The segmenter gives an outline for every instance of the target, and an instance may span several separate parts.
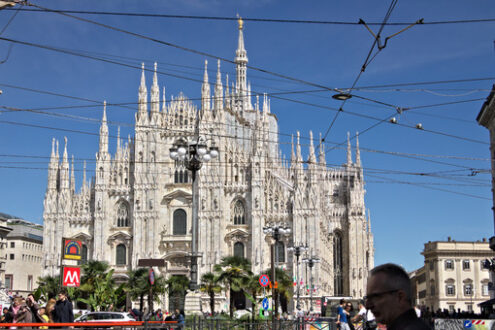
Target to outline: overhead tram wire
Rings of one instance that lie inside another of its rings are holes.
[[[236,21],[238,17],[218,16],[181,15],[163,14],[139,13],[125,12],[91,11],[56,9],[47,10],[28,8],[22,8],[19,10],[26,12],[32,12],[36,13],[57,11],[61,12],[74,14],[97,15],[117,16],[138,17],[166,18],[179,19],[209,20],[218,21]],[[251,22],[278,23],[305,24],[339,25],[359,25],[359,22],[341,21],[311,20],[287,19],[283,19],[246,17],[242,19]],[[423,25],[463,24],[482,23],[488,23],[495,22],[495,18],[487,18],[483,19],[452,20],[436,21],[424,21]],[[414,23],[412,22],[388,22],[386,26],[408,26]],[[373,22],[369,22],[368,25],[380,25],[383,23]],[[15,10],[10,8],[5,8],[5,10]]]
[[[84,57],[109,63],[119,65],[136,69],[142,69],[135,66],[114,61],[76,53],[73,52],[55,48],[50,46],[46,46],[33,43],[16,40],[0,37],[0,40],[4,40],[26,45],[60,52],[76,56]],[[314,106],[321,108],[339,112],[339,110],[335,108],[326,106],[322,106],[309,103],[286,98],[274,96],[272,92],[271,96],[274,98],[302,104]],[[451,134],[430,130],[422,129],[428,132],[465,140],[477,143],[485,143],[483,142],[466,138],[464,138]],[[354,113],[350,111],[346,111],[347,114],[349,114],[361,117],[377,120],[380,122],[384,122],[383,120],[375,117],[365,115],[358,113]],[[180,79],[184,79],[203,83],[201,80],[189,78],[168,73],[164,73],[160,72],[162,74],[169,75]],[[398,123],[394,125],[396,125],[414,128],[403,124]],[[145,69],[143,70],[153,72],[151,69]],[[376,127],[375,123],[372,127]],[[319,143],[324,142],[324,139]],[[345,140],[342,144],[346,143]]]
[[[378,32],[374,38],[372,45],[370,49],[362,66],[360,71],[356,77],[350,89],[354,88],[367,67],[375,57],[381,50],[379,46],[379,39],[382,32],[385,26],[384,24],[387,22],[398,0],[392,0]],[[327,137],[339,116],[344,110],[343,108],[348,99],[344,99],[341,103],[339,110],[334,116],[321,140],[318,145],[318,147],[325,141]],[[371,57],[373,51],[378,44],[378,50],[375,55]]]
[[[78,133],[82,134],[95,136],[99,136],[99,133],[84,131],[72,129],[67,129],[47,126],[34,124],[14,122],[8,121],[0,121],[0,123],[4,123],[29,127],[39,128],[67,132]],[[449,163],[419,158],[412,156],[401,156],[408,158],[415,158],[419,160],[435,163],[438,163],[444,165],[453,166],[458,168],[462,168],[470,171],[477,170],[472,167],[464,166],[456,164]],[[118,137],[109,134],[109,138],[116,138]],[[363,149],[363,151],[367,151],[367,149]],[[306,164],[306,161],[301,162]],[[385,151],[381,153],[386,153]],[[328,168],[328,163],[327,166]]]

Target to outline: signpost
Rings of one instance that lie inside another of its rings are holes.
[[[270,281],[268,275],[267,275],[264,274],[259,277],[259,282],[262,287],[265,287],[269,285]]]
[[[80,280],[81,276],[79,267],[63,267],[63,271],[62,286],[67,287],[79,287],[80,285]]]
[[[262,302],[262,306],[265,311],[268,310],[269,306],[269,302],[268,298],[265,297]]]

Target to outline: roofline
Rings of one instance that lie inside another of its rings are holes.
[[[476,118],[477,122],[481,125],[482,125],[480,121],[489,105],[491,103],[495,96],[495,84],[492,85],[492,90],[488,96],[486,100],[483,104]]]

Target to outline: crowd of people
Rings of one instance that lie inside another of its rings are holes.
[[[16,296],[13,298],[12,305],[8,308],[4,308],[0,321],[2,323],[20,323],[19,327],[22,327],[21,323],[70,323],[74,321],[74,317],[72,305],[67,296],[67,292],[65,290],[61,290],[58,294],[58,299],[50,298],[44,306],[40,306],[36,301],[33,294],[30,294],[25,298],[21,296]],[[48,329],[48,327],[39,327],[42,329]]]

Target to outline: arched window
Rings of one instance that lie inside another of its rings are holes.
[[[339,295],[343,295],[343,255],[342,246],[343,248],[342,240],[342,236],[340,232],[335,232],[334,237],[334,267],[334,294],[338,296]]]
[[[186,235],[187,229],[187,216],[185,211],[181,209],[177,209],[173,214],[173,235]]]
[[[87,245],[83,244],[82,245],[81,254],[81,258],[78,262],[79,266],[80,265],[87,263],[88,255],[88,250]]]
[[[233,222],[236,226],[237,225],[245,224],[245,210],[242,201],[238,200],[237,200],[234,205],[233,216]]]
[[[276,262],[281,263],[285,263],[285,247],[284,243],[279,241],[279,242],[276,243],[275,250],[275,257]]]
[[[240,242],[236,242],[234,245],[234,256],[243,257],[243,258],[245,257],[244,252],[244,244]]]
[[[174,183],[187,183],[188,181],[188,170],[185,168],[184,163],[183,161],[175,161],[175,166],[176,168],[174,174]]]
[[[130,223],[129,216],[129,212],[127,203],[123,202],[122,202],[118,204],[117,215],[117,226],[120,227],[129,227]]]
[[[116,248],[116,264],[119,265],[126,265],[126,246],[123,244],[119,244]]]

